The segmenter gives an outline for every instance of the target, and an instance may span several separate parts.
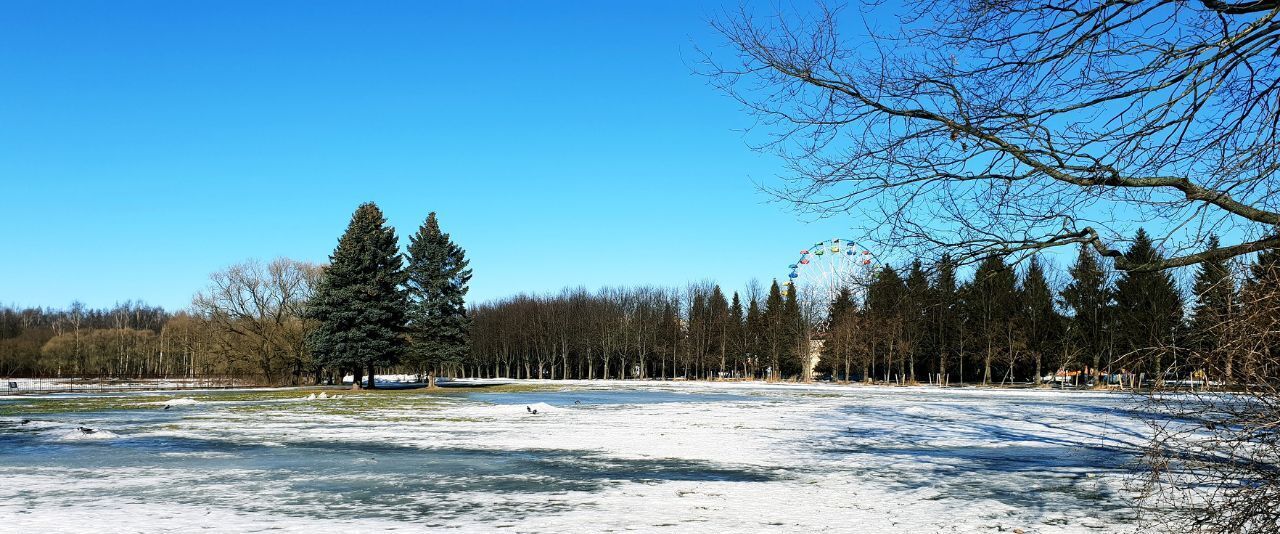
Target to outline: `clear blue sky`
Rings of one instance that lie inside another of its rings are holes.
[[[691,73],[695,44],[720,44],[705,23],[723,4],[683,1],[637,6],[527,2],[489,4],[429,2],[52,2],[8,1],[0,15],[0,211],[5,225],[0,254],[0,303],[63,307],[76,298],[96,308],[131,298],[182,309],[215,269],[250,258],[325,261],[359,202],[376,201],[404,240],[432,210],[468,253],[474,268],[472,301],[575,285],[678,284],[710,277],[733,289],[750,279],[783,276],[798,247],[845,233],[855,220],[804,221],[756,190],[754,182],[773,180],[780,172],[778,160],[750,151],[740,130],[752,123],[736,104]]]

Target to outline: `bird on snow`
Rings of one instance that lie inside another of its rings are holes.
[[[534,415],[536,415],[538,414],[538,410],[535,409],[530,412]]]
[[[533,413],[533,410],[528,406],[526,406],[526,411],[529,413]]]
[[[171,406],[167,404],[162,408],[165,410],[170,410],[171,408]]]
[[[82,426],[78,427],[78,428],[82,433],[87,434],[92,434],[96,432],[94,429]]]
[[[20,424],[24,425],[29,423],[32,421],[29,419],[22,419]]]

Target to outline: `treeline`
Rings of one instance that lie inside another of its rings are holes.
[[[1051,273],[1033,256],[1019,270],[998,256],[982,259],[964,281],[958,275],[959,266],[945,256],[935,265],[884,266],[861,286],[844,288],[833,302],[814,305],[796,301],[796,290],[785,294],[775,283],[767,290],[728,295],[714,284],[697,284],[682,290],[650,287],[566,290],[554,295],[523,295],[472,307],[472,351],[457,370],[468,376],[530,378],[707,378],[808,379],[813,373],[839,380],[872,380],[888,382],[1007,383],[1049,379],[1079,384],[1126,381],[1130,384],[1173,377],[1232,381],[1233,362],[1211,365],[1196,357],[1220,342],[1250,293],[1280,287],[1267,273],[1280,261],[1280,251],[1264,251],[1249,268],[1239,269],[1222,261],[1200,264],[1189,292],[1182,291],[1169,271],[1111,271],[1108,260],[1083,247],[1066,273]],[[1124,257],[1135,265],[1155,263],[1163,258],[1146,233],[1140,229]]]
[[[775,282],[763,300],[752,294],[744,300],[736,291],[728,298],[718,285],[697,283],[682,291],[652,287],[603,289],[594,293],[578,288],[547,296],[524,295],[472,307],[472,351],[460,370],[467,376],[529,378],[683,378],[752,377],[775,378],[803,374],[809,351],[808,335],[794,291],[784,298]]]
[[[150,306],[140,302],[128,302],[106,309],[91,309],[76,301],[68,309],[0,307],[0,375],[56,375],[82,373],[103,374],[117,370],[138,374],[150,374],[175,362],[164,362],[162,354],[172,347],[172,331],[167,327],[176,317],[159,307]]]
[[[433,213],[412,238],[406,255],[375,205],[361,205],[326,267],[287,259],[239,264],[213,274],[189,309],[174,313],[133,301],[107,309],[89,309],[77,302],[65,310],[0,308],[0,376],[101,377],[224,377],[270,384],[318,383],[351,373],[357,381],[376,372],[405,372],[426,375],[563,379],[567,378],[808,379],[816,376],[849,381],[1011,383],[1046,378],[1077,383],[1181,379],[1235,381],[1274,374],[1270,352],[1239,355],[1217,348],[1238,345],[1259,319],[1253,304],[1280,295],[1280,251],[1264,251],[1247,266],[1217,261],[1199,265],[1188,291],[1181,291],[1169,271],[1111,271],[1108,260],[1083,247],[1066,272],[1052,273],[1035,257],[1014,267],[999,257],[985,258],[962,280],[960,266],[945,256],[933,265],[883,266],[861,285],[844,288],[831,303],[809,303],[777,285],[729,293],[713,283],[697,283],[681,289],[650,287],[565,290],[553,295],[521,295],[464,308],[470,272],[462,250],[441,231]],[[1162,255],[1141,230],[1124,256],[1134,265],[1158,262]]]
[[[209,287],[196,294],[190,309],[173,313],[141,303],[128,302],[109,309],[89,309],[75,302],[66,310],[0,308],[0,376],[104,378],[225,378],[273,384],[306,382],[318,374],[302,340],[310,324],[302,312],[321,269],[314,265],[280,258],[267,264],[251,260],[211,274]]]
[[[211,274],[209,285],[194,296],[190,309],[175,313],[137,303],[128,303],[109,309],[93,310],[76,303],[66,310],[0,308],[0,376],[107,378],[224,378],[267,384],[338,382],[345,373],[352,373],[356,382],[378,370],[436,375],[454,368],[466,355],[468,319],[463,301],[471,274],[464,252],[440,229],[435,214],[431,212],[402,254],[396,236],[375,204],[360,205],[326,267],[283,258],[267,263],[251,260]]]

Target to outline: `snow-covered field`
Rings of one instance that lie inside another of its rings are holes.
[[[1134,529],[1125,486],[1146,431],[1132,400],[1120,395],[1079,392],[686,383],[522,382],[517,386],[383,392],[312,391],[146,394],[77,398],[81,411],[50,409],[67,398],[0,398],[0,532],[296,532],[327,531],[598,532],[616,531],[715,532],[1128,532]]]

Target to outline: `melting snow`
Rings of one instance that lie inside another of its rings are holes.
[[[854,532],[1133,532],[1126,496],[1127,464],[1138,453],[1148,431],[1128,398],[1112,394],[1048,391],[632,382],[550,382],[561,390],[512,393],[391,397],[405,404],[355,410],[320,411],[309,403],[274,404],[268,412],[241,412],[215,402],[198,411],[117,413],[98,422],[129,433],[104,456],[100,448],[65,442],[118,437],[105,429],[88,435],[66,426],[36,433],[69,448],[52,456],[21,426],[0,421],[0,444],[35,445],[1,457],[0,528],[21,532],[90,532],[109,524],[114,532],[212,531],[219,532],[310,532],[318,529],[489,532],[711,531]],[[662,402],[637,402],[648,395]]]

